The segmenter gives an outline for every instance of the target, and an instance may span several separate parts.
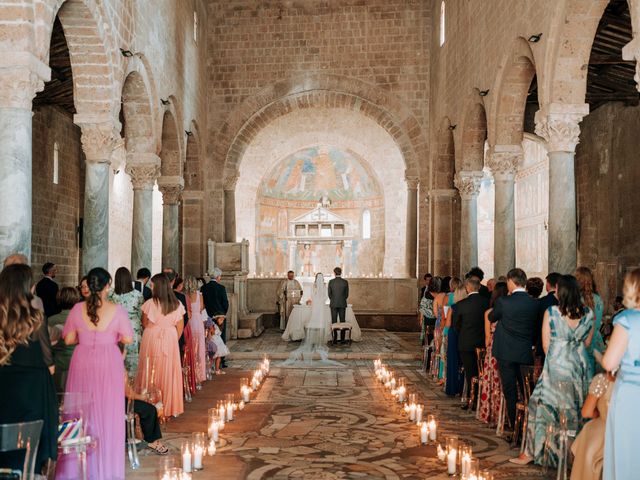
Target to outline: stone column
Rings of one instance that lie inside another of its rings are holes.
[[[572,105],[551,104],[536,113],[536,133],[546,140],[549,160],[548,264],[548,272],[572,273],[577,266],[577,229],[575,167],[575,148],[579,141],[580,128],[579,123],[588,112],[588,104]]]
[[[224,236],[225,242],[236,242],[236,232],[235,189],[238,178],[238,175],[225,179],[224,188]]]
[[[109,220],[109,170],[112,153],[120,137],[113,124],[108,121],[97,123],[85,123],[76,116],[75,123],[81,127],[81,140],[86,162],[85,169],[84,226],[82,269],[85,274],[94,267],[108,268]]]
[[[515,212],[514,195],[515,173],[522,160],[523,153],[521,145],[497,145],[492,148],[487,158],[487,165],[493,174],[495,189],[494,253],[494,276],[506,275],[508,271],[515,267],[516,257],[515,234]]]
[[[180,254],[179,215],[179,206],[184,184],[182,177],[172,176],[162,176],[157,179],[159,189],[163,196],[163,223],[162,246],[162,268],[173,268],[177,271],[181,269]]]
[[[453,275],[453,244],[454,240],[453,235],[454,209],[454,202],[458,191],[454,189],[433,189],[429,191],[428,198],[432,213],[433,224],[432,233],[432,257],[433,261],[432,270],[434,275],[442,276]]]
[[[0,66],[0,262],[11,253],[22,253],[30,260],[32,237],[32,101],[37,91],[41,90],[50,73],[49,68],[30,54],[20,54],[20,58],[11,58],[17,54],[4,53]]]
[[[462,171],[457,173],[454,180],[461,197],[461,235],[460,258],[460,271],[461,277],[473,267],[478,265],[478,245],[477,222],[477,200],[480,188],[480,183],[483,177],[483,173],[478,171]]]
[[[406,270],[408,278],[416,278],[417,250],[418,195],[419,177],[406,177],[407,187],[407,209],[406,232]]]
[[[147,154],[144,163],[137,163],[131,158],[127,159],[126,173],[131,177],[134,195],[133,202],[132,245],[131,267],[133,276],[141,267],[151,268],[152,255],[153,187],[160,173],[160,158],[154,154]],[[139,157],[140,153],[134,156]]]

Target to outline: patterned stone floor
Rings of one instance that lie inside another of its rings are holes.
[[[343,361],[343,367],[297,369],[277,367],[277,361],[272,362],[273,368],[256,397],[223,431],[221,443],[215,456],[205,458],[205,470],[195,473],[194,478],[245,479],[250,480],[271,479],[441,479],[450,478],[435,457],[435,446],[420,446],[417,428],[406,420],[398,407],[387,398],[382,389],[374,380],[372,362],[368,359]],[[422,375],[419,362],[414,360],[396,360],[388,362],[418,393],[426,405],[426,413],[435,413],[438,419],[440,440],[447,433],[456,433],[473,445],[474,454],[480,458],[481,468],[491,468],[499,479],[532,479],[545,478],[538,467],[516,467],[506,461],[518,452],[510,449],[505,441],[496,437],[494,432],[475,421],[473,415],[461,412],[457,400],[448,398]],[[256,362],[249,359],[232,360],[226,375],[218,377],[206,384],[180,418],[171,421],[164,426],[165,440],[178,460],[180,442],[193,432],[206,430],[206,410],[227,393],[238,391],[240,380]],[[394,342],[401,353],[416,352],[417,335],[379,332],[366,336],[387,347]],[[154,479],[160,458],[144,449],[141,458],[142,468],[134,472],[128,470],[127,479]],[[265,339],[252,342],[270,346],[270,334]],[[236,353],[244,341],[232,346]],[[351,347],[370,350],[363,344]],[[342,347],[337,347],[331,352],[338,353]]]

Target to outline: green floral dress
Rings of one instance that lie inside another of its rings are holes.
[[[134,332],[132,344],[126,345],[126,350],[125,365],[127,370],[130,374],[136,372],[138,367],[138,362],[140,343],[142,336],[141,313],[141,307],[144,301],[143,294],[135,289],[130,292],[118,295],[112,291],[109,295],[109,300],[124,307],[127,311]]]

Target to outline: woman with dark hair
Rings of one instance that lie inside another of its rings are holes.
[[[538,277],[532,277],[527,279],[525,289],[527,293],[533,298],[538,299],[542,292],[544,287],[544,283],[542,279]]]
[[[109,274],[104,268],[94,268],[87,274],[87,282],[90,292],[89,298],[73,307],[69,315],[63,331],[64,340],[67,345],[77,344],[71,360],[65,392],[85,397],[84,401],[88,403],[86,434],[97,440],[97,448],[89,453],[88,465],[89,469],[88,478],[102,480],[124,479],[124,458],[125,426],[123,420],[125,411],[122,399],[125,395],[123,380],[125,373],[123,358],[118,344],[128,344],[132,342],[133,332],[125,309],[107,300],[111,279]],[[65,461],[58,470],[56,478],[76,478],[77,474],[72,463]]]
[[[59,313],[48,318],[48,324],[52,346],[52,350],[55,367],[54,381],[58,392],[64,392],[70,363],[76,345],[66,346],[62,338],[62,331],[72,308],[80,301],[80,296],[77,289],[72,287],[64,287],[58,291],[57,298],[57,306],[60,311]]]
[[[445,393],[450,396],[461,395],[464,387],[464,376],[461,371],[461,364],[459,356],[458,343],[458,333],[452,326],[453,315],[457,308],[456,304],[467,297],[467,292],[461,279],[454,277],[448,283],[453,290],[447,294],[447,300],[445,309],[446,315],[444,334],[446,339],[445,370]]]
[[[89,291],[87,276],[83,276],[78,287],[78,291],[83,301],[86,301],[89,297],[91,292]]]
[[[548,425],[559,425],[560,413],[566,415],[567,425],[579,431],[583,423],[580,413],[593,375],[593,369],[587,349],[593,338],[593,311],[583,303],[579,284],[575,277],[563,274],[558,281],[557,290],[559,305],[550,307],[544,314],[542,333],[542,344],[546,357],[542,373],[528,404],[528,420],[525,451],[519,458],[510,460],[514,463],[523,464],[533,461],[542,465],[546,443],[547,445],[549,464],[554,467],[558,461],[560,450],[559,436],[548,438],[547,429]]]
[[[578,267],[576,271],[575,276],[579,284],[582,297],[584,304],[590,308],[594,313],[594,332],[593,339],[588,349],[594,370],[598,371],[602,371],[600,364],[596,362],[596,357],[600,358],[605,350],[604,340],[600,331],[602,325],[604,310],[604,303],[597,290],[593,274],[588,267]]]
[[[485,342],[486,350],[483,364],[482,387],[479,394],[480,402],[477,416],[479,420],[492,426],[498,423],[499,418],[500,402],[502,395],[500,378],[497,360],[492,356],[493,337],[497,323],[490,322],[489,317],[496,300],[500,297],[509,295],[506,282],[498,282],[495,285],[491,294],[490,307],[485,313],[484,317],[485,327]]]
[[[54,382],[48,366],[51,362],[50,346],[42,312],[32,306],[33,292],[33,280],[31,267],[23,264],[13,264],[4,268],[0,274],[0,386],[0,424],[43,420],[44,424],[42,428],[36,460],[36,472],[40,473],[47,460],[57,459],[57,403]],[[24,458],[24,451],[0,453],[0,466],[22,470]]]
[[[433,315],[435,316],[434,333],[434,352],[440,352],[441,356],[444,346],[444,335],[443,333],[445,321],[445,317],[443,309],[445,302],[445,293],[441,291],[442,278],[437,276],[432,278],[430,283],[429,290],[433,297]],[[438,378],[442,380],[444,373],[444,367],[442,358],[437,368],[438,374]]]
[[[183,384],[180,355],[178,340],[183,333],[185,309],[175,295],[171,287],[171,283],[165,274],[157,274],[151,278],[153,297],[142,305],[142,324],[144,328],[140,351],[140,358],[144,359],[149,358],[152,366],[155,384],[160,390],[162,394],[163,411],[165,416],[177,416],[183,413]],[[136,384],[139,390],[143,387],[145,378],[144,372],[139,370],[136,380]]]
[[[141,307],[144,301],[143,294],[139,291],[133,288],[133,280],[130,271],[125,267],[120,267],[116,271],[113,291],[109,294],[109,300],[124,307],[128,311],[128,316],[132,326],[134,334],[132,343],[126,346],[125,366],[128,372],[136,372],[138,367],[138,358],[140,341],[142,336],[141,313]]]

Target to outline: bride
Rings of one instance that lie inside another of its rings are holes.
[[[298,364],[308,364],[312,362],[316,353],[320,358],[320,363],[327,365],[341,365],[340,363],[332,361],[328,359],[329,353],[327,346],[328,341],[331,339],[331,326],[330,319],[324,313],[325,305],[327,298],[327,294],[323,274],[318,272],[315,279],[311,301],[312,305],[311,317],[309,322],[305,328],[305,337],[303,342],[296,350],[292,352],[287,360],[283,362],[283,366],[292,366]]]

